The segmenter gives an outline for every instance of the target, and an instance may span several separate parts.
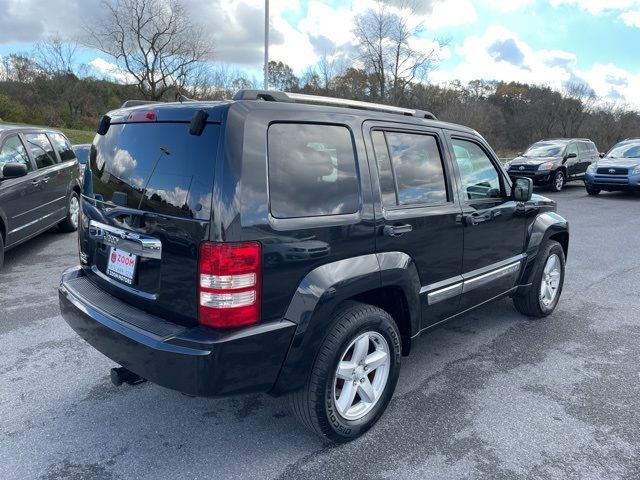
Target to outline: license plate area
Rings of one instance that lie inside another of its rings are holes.
[[[106,272],[108,276],[128,285],[133,285],[135,279],[136,269],[138,261],[137,255],[125,251],[114,247],[110,247]]]

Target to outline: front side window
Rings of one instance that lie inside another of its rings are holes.
[[[18,136],[15,135],[10,137],[4,142],[0,151],[0,168],[7,163],[21,163],[26,165],[28,171],[32,171],[32,166],[25,148],[22,142]]]
[[[372,135],[380,179],[380,184],[384,206],[430,204],[447,203],[447,192],[442,159],[436,138],[431,135],[414,133],[394,132],[381,132],[375,131]]]
[[[289,218],[347,214],[358,212],[360,202],[360,198],[355,156],[351,133],[348,128],[341,126],[314,124],[281,123],[271,125],[268,131],[268,169],[270,205],[271,213],[275,218]]]
[[[34,159],[35,159],[37,168],[40,169],[55,165],[57,161],[53,148],[47,136],[43,133],[29,133],[24,135],[28,145],[28,146]]]
[[[71,145],[67,139],[61,134],[57,133],[52,133],[50,137],[59,155],[62,162],[70,161],[76,158],[75,154]]]
[[[452,142],[457,163],[459,168],[462,186],[466,200],[471,200],[500,198],[502,195],[500,176],[493,163],[481,147],[475,143],[469,141],[457,139],[453,139]]]

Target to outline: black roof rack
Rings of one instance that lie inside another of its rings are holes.
[[[412,109],[375,103],[329,97],[269,90],[240,90],[233,97],[234,100],[259,100],[279,102],[296,103],[303,103],[327,105],[397,114],[433,120],[438,120],[432,113],[424,110]]]

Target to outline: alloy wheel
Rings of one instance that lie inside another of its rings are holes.
[[[385,338],[377,332],[371,331],[362,334],[352,341],[341,356],[334,376],[333,389],[333,398],[337,409],[340,415],[347,420],[359,420],[372,410],[381,397],[385,389],[389,375],[391,358],[391,351]]]
[[[541,281],[540,290],[540,299],[542,304],[546,307],[552,305],[558,293],[561,277],[561,262],[559,258],[556,254],[550,255],[545,264]]]

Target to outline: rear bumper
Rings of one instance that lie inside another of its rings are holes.
[[[220,396],[251,392],[265,392],[271,389],[280,371],[296,327],[294,323],[284,320],[232,331],[219,331],[203,327],[181,327],[140,311],[104,293],[95,298],[87,298],[80,293],[87,288],[78,288],[90,281],[77,266],[64,272],[59,289],[59,299],[62,316],[75,332],[91,345],[112,360],[139,375],[161,386],[197,396]],[[166,324],[152,330],[156,333],[140,328],[158,322]],[[137,326],[122,319],[128,316],[136,319]]]

